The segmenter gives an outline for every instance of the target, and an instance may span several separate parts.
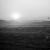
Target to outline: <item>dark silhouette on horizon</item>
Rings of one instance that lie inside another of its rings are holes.
[[[49,17],[48,18],[49,20]]]

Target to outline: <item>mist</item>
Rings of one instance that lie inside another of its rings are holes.
[[[13,20],[11,17],[11,13],[13,12],[17,12],[18,13],[19,12],[22,16],[19,21],[24,21],[31,20],[29,21],[34,20],[46,20],[44,21],[48,20],[48,17],[50,17],[50,0],[0,0],[1,1],[0,6],[0,19],[7,20],[8,21]]]

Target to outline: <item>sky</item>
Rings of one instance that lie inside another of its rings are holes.
[[[10,16],[13,15],[13,13],[19,13],[19,15],[21,15],[19,21],[25,21],[25,20],[48,20],[48,17],[50,17],[50,0],[0,0],[0,19],[3,19],[3,20],[13,20],[13,18]],[[15,19],[15,18],[14,19]],[[50,20],[50,19],[49,19]]]

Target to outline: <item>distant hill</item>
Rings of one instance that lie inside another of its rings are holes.
[[[10,21],[0,20],[0,27],[9,27],[10,25],[10,27],[14,25],[14,24],[17,25],[19,23],[16,21],[12,21],[14,20]]]
[[[41,21],[35,20],[30,22],[28,21],[24,23],[22,23],[15,21],[11,20],[11,21],[0,20],[0,28],[3,27],[16,27],[20,26],[23,27],[34,26],[39,26],[46,25],[50,25],[50,21]]]
[[[6,25],[7,21],[4,20],[0,20],[0,27],[4,27]]]

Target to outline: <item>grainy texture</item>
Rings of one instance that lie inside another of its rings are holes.
[[[0,49],[7,50],[27,50],[25,49],[30,50],[34,50],[32,49],[37,50],[44,50],[42,49],[47,50],[45,49],[49,50],[50,48],[50,27],[28,27],[24,28],[19,28],[21,29],[17,28],[0,28]]]

